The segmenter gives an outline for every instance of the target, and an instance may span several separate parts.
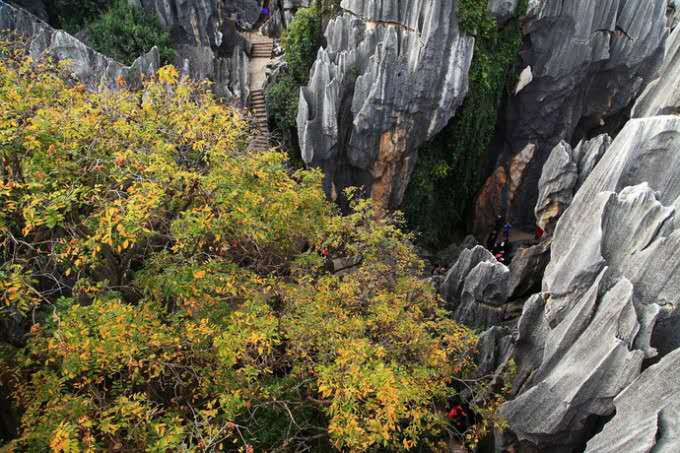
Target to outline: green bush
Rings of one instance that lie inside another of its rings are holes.
[[[117,0],[109,10],[89,25],[88,29],[90,38],[90,43],[94,49],[124,64],[131,64],[136,58],[145,53],[155,46],[159,48],[162,63],[167,64],[173,61],[175,55],[168,32],[164,31],[157,17],[142,10],[128,4],[127,0]]]
[[[313,7],[299,9],[282,39],[282,44],[285,50],[285,59],[288,65],[288,71],[281,75],[276,82],[267,89],[266,96],[266,102],[269,117],[275,132],[282,137],[284,143],[288,149],[293,163],[301,164],[296,142],[296,120],[300,87],[307,84],[311,68],[314,63],[318,49],[322,46],[321,23],[321,16],[319,9]]]
[[[307,84],[309,76],[309,72],[315,60],[317,52],[322,44],[321,21],[321,15],[316,7],[299,9],[289,27],[282,38],[282,42],[285,52],[285,59],[289,66],[289,70],[295,79],[301,85]]]
[[[302,163],[299,153],[294,144],[293,136],[296,137],[296,119],[298,108],[300,86],[290,73],[283,73],[274,84],[271,85],[267,91],[265,97],[269,119],[274,125],[275,130],[281,136],[289,151],[289,156],[291,163],[296,167],[301,167]]]
[[[436,248],[447,245],[466,229],[465,219],[471,218],[474,198],[482,184],[482,171],[486,167],[487,151],[495,132],[499,107],[503,97],[505,87],[515,75],[512,68],[521,44],[519,18],[526,13],[527,4],[526,0],[521,1],[514,18],[502,27],[498,27],[495,20],[486,13],[487,2],[483,0],[462,0],[459,5],[459,22],[462,30],[468,34],[476,36],[474,56],[469,75],[470,83],[468,95],[455,117],[437,137],[419,149],[419,160],[408,188],[403,206],[409,226],[420,233],[423,244],[429,247]]]

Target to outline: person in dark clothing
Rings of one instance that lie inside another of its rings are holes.
[[[510,238],[510,234],[512,229],[512,225],[510,223],[506,223],[503,227],[503,233],[505,241],[505,242],[509,242]]]

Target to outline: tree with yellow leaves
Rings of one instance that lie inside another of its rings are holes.
[[[476,340],[472,332],[450,320],[430,284],[421,279],[423,265],[410,245],[410,237],[393,221],[377,220],[369,201],[355,200],[353,213],[344,217],[324,198],[319,171],[291,171],[282,152],[245,153],[249,127],[237,112],[217,103],[205,85],[180,80],[174,67],[165,67],[138,92],[89,93],[50,62],[33,62],[6,42],[0,48],[0,320],[22,319],[31,326],[24,339],[2,338],[0,376],[21,416],[18,435],[3,447],[9,451],[286,451],[437,450],[452,437],[463,435],[445,417],[460,381],[474,375],[473,352]],[[336,260],[350,261],[350,268],[336,273]]]

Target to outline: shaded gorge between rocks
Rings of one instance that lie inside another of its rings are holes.
[[[420,243],[427,248],[439,249],[463,237],[470,228],[470,220],[473,216],[474,198],[481,187],[488,158],[488,150],[496,134],[497,125],[501,124],[499,112],[506,98],[515,85],[518,73],[517,54],[522,45],[521,18],[527,13],[528,0],[521,0],[513,15],[506,22],[498,21],[487,13],[487,2],[476,0],[464,0],[459,3],[460,26],[467,34],[475,36],[474,55],[469,78],[469,91],[462,106],[446,127],[436,136],[418,149],[418,159],[401,208],[405,214],[409,228],[419,233]]]

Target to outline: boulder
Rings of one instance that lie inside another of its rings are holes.
[[[26,46],[32,58],[39,59],[48,55],[60,60],[66,60],[70,62],[69,68],[73,76],[80,81],[90,90],[117,89],[119,79],[125,80],[127,86],[133,89],[141,88],[143,77],[154,75],[159,67],[160,58],[158,49],[154,48],[145,55],[141,56],[129,67],[119,63],[93,50],[74,37],[63,31],[54,29],[47,24],[25,10],[10,5],[0,0],[0,30],[17,34],[26,40]]]
[[[464,249],[458,260],[448,272],[439,288],[454,319],[470,326],[484,328],[498,324],[505,319],[505,304],[508,298],[508,288],[510,273],[507,267],[497,261],[490,252],[479,245],[470,250]]]
[[[325,32],[327,47],[320,50],[311,72],[309,85],[301,89],[297,122],[299,139],[303,160],[309,165],[323,168],[326,176],[324,184],[327,193],[340,193],[347,186],[363,186],[379,208],[390,209],[400,205],[416,159],[416,150],[445,126],[462,103],[468,88],[468,72],[473,55],[474,38],[463,34],[457,25],[456,0],[445,0],[434,2],[391,2],[379,0],[342,0],[343,13],[329,22]]]
[[[514,225],[531,226],[535,224],[533,209],[538,198],[538,183],[543,167],[554,147],[562,141],[574,143],[587,136],[597,128],[602,128],[627,109],[649,82],[656,77],[664,55],[667,0],[603,0],[599,1],[585,0],[539,0],[530,2],[524,26],[524,45],[520,53],[522,72],[531,66],[531,79],[527,84],[528,72],[524,76],[525,83],[515,95],[509,96],[503,109],[505,115],[500,128],[501,134],[489,154],[496,164],[489,171],[488,188],[498,185],[498,168],[508,173],[513,159],[531,145],[537,148],[520,179],[510,178],[501,182],[504,190],[483,191],[476,202],[475,232],[488,231],[496,214],[503,213]]]

